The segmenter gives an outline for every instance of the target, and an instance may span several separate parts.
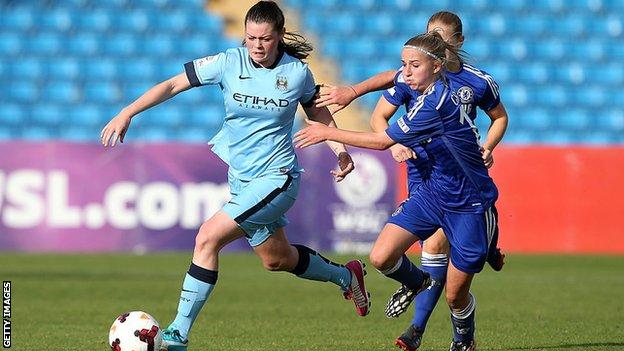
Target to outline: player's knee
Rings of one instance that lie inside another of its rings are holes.
[[[211,231],[209,226],[205,222],[201,227],[195,239],[195,249],[201,251],[207,252],[214,251],[218,251],[219,247],[219,242],[216,237],[215,233]]]
[[[381,271],[390,268],[396,261],[395,259],[394,262],[392,256],[380,250],[373,250],[369,255],[369,259],[371,263],[376,269]]]
[[[268,258],[263,258],[262,262],[265,269],[269,271],[282,271],[286,270],[286,263],[287,263],[285,259],[278,257],[270,257]]]
[[[465,300],[465,296],[462,296],[461,292],[457,290],[446,289],[446,300],[448,305],[451,309],[452,310],[457,310],[461,309],[463,301]]]
[[[448,254],[448,251],[447,246],[445,241],[437,240],[428,241],[431,239],[428,239],[428,240],[424,242],[423,249],[423,251],[428,253],[431,254]]]

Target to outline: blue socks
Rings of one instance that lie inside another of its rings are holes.
[[[469,342],[474,339],[475,327],[475,313],[476,301],[473,295],[471,293],[469,294],[470,300],[468,306],[464,309],[457,313],[451,312],[451,318],[453,330],[454,341],[459,342]]]
[[[214,287],[217,281],[218,272],[203,268],[191,263],[189,270],[185,277],[181,293],[176,317],[169,328],[177,329],[183,338],[187,339],[192,325],[202,308],[204,304]]]
[[[410,289],[415,290],[419,289],[422,285],[424,278],[423,272],[411,262],[405,254],[400,257],[395,266],[388,269],[380,272],[386,276],[395,280]]]
[[[319,253],[303,245],[293,245],[297,250],[299,254],[299,260],[296,267],[290,272],[301,278],[312,280],[325,282],[330,281],[339,286],[340,286],[343,291],[346,291],[351,281],[351,274],[349,270],[342,265],[333,262],[320,255]]]
[[[448,256],[445,254],[430,254],[423,251],[421,259],[421,266],[422,270],[428,272],[431,278],[434,282],[430,287],[416,296],[412,324],[422,331],[425,330],[427,322],[433,311],[445,286],[447,270],[448,270]]]

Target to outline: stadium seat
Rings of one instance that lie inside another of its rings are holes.
[[[506,141],[522,143],[624,142],[622,114],[624,97],[624,19],[617,14],[624,12],[624,2],[616,0],[514,0],[499,2],[480,0],[423,2],[414,0],[286,0],[283,4],[299,12],[304,36],[320,38],[315,44],[325,58],[332,59],[345,83],[358,82],[382,71],[399,68],[401,48],[407,39],[424,31],[429,16],[435,11],[447,9],[458,13],[464,21],[465,49],[469,56],[468,62],[490,73],[501,87],[501,94],[512,119]],[[226,37],[223,32],[224,19],[204,10],[205,0],[113,0],[102,2],[87,0],[61,0],[57,1],[0,1],[0,83],[5,85],[0,120],[11,126],[0,130],[0,137],[9,132],[32,139],[59,137],[71,140],[86,140],[88,135],[151,86],[180,72],[185,62],[241,45],[238,39]],[[205,87],[184,93],[155,110],[152,120],[141,121],[149,131],[144,132],[149,138],[199,140],[208,131],[218,129],[223,120],[222,93],[217,87]],[[53,114],[42,107],[69,117],[77,126],[66,131],[58,130]],[[373,109],[380,94],[370,94],[359,100],[367,109]],[[28,132],[31,120],[42,124]],[[173,128],[174,132],[157,132],[158,128]],[[548,128],[559,130],[551,135]],[[192,128],[185,131],[187,121]]]
[[[82,128],[83,127],[95,127],[99,126],[101,128],[103,127],[108,119],[114,116],[105,115],[103,110],[95,103],[91,103],[89,104],[83,104],[77,105],[73,108],[69,109],[66,116],[64,116],[70,124],[70,125]]]
[[[19,104],[12,103],[8,104],[0,104],[0,125],[6,125],[4,124],[13,125],[18,125],[26,122],[27,118],[27,114],[25,106]]]
[[[61,49],[61,42],[62,40],[59,33],[54,32],[41,32],[30,37],[27,41],[29,54],[32,55],[51,56],[57,54]]]
[[[36,102],[39,95],[39,91],[36,84],[30,81],[17,81],[9,85],[8,92],[10,93],[8,94],[10,101],[25,103],[32,103]]]
[[[16,56],[24,51],[24,41],[20,39],[20,35],[19,32],[7,31],[3,30],[0,34],[0,51],[4,55],[3,59],[6,58],[8,59],[11,56]]]
[[[112,17],[114,17],[114,13],[111,14],[110,12],[104,9],[100,8],[101,9],[96,9],[80,11],[76,17],[75,25],[78,33],[89,32],[98,32],[103,33],[109,29],[113,23]]]
[[[37,104],[31,111],[31,118],[33,125],[40,126],[46,126],[51,127],[58,126],[63,119],[62,111],[59,105],[46,103],[44,104]]]
[[[558,114],[557,124],[561,130],[584,131],[590,126],[592,117],[587,110],[575,109],[570,109],[562,113]]]
[[[4,9],[0,7],[2,14],[0,17],[0,28],[2,28],[2,33],[6,30],[27,31],[31,30],[36,23],[33,11],[26,7],[10,8],[4,8]]]
[[[116,83],[112,82],[101,81],[94,81],[92,82],[88,82],[84,88],[84,100],[90,102],[110,103],[119,101],[121,98],[121,93],[119,88]]]
[[[47,81],[41,88],[41,99],[51,102],[70,105],[77,102],[80,97],[80,92],[77,86],[71,82],[67,81]]]

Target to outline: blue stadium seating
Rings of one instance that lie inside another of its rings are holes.
[[[517,143],[624,143],[624,18],[618,14],[624,12],[624,0],[513,0],[496,2],[480,0],[422,2],[414,0],[286,0],[284,4],[300,12],[304,34],[315,34],[320,41],[314,43],[322,55],[333,60],[345,82],[358,82],[376,73],[399,68],[401,47],[407,39],[425,30],[427,20],[432,13],[444,9],[458,12],[464,21],[465,48],[470,63],[490,73],[500,85],[502,98],[512,119],[505,141]],[[223,19],[204,11],[204,0],[110,0],[6,1],[0,1],[0,82],[5,88],[0,96],[0,139],[13,138],[33,139],[60,138],[79,141],[95,141],[103,124],[151,86],[182,71],[185,62],[238,45],[240,41],[223,36]],[[207,140],[220,128],[224,114],[221,92],[217,87],[191,90],[148,112],[134,122],[139,127],[129,136],[149,140],[175,140],[198,142]],[[380,96],[378,92],[361,98],[363,105],[372,111]],[[488,118],[477,119],[480,129],[488,128]],[[60,121],[70,121],[71,127],[59,128]]]
[[[411,0],[369,0],[365,1],[303,0],[287,0],[286,4],[301,12],[305,31],[317,34],[321,39],[318,46],[322,53],[333,60],[344,80],[350,83],[361,81],[376,73],[397,68],[402,44],[415,34],[422,33],[431,14],[441,10],[449,10],[458,13],[463,20],[466,41],[464,46],[470,63],[490,73],[500,85],[502,98],[509,113],[511,121],[505,141],[515,143],[624,143],[624,18],[618,14],[624,12],[624,0],[549,0],[537,1],[525,0],[493,1],[479,0],[426,2]],[[378,94],[364,97],[359,101],[372,111],[378,99]],[[487,117],[477,120],[482,132],[489,124]]]
[[[90,0],[61,0],[57,1],[0,1],[0,84],[6,87],[0,98],[0,139],[17,138],[36,140],[55,138],[77,141],[96,141],[102,126],[126,105],[146,91],[150,87],[171,76],[182,72],[184,63],[196,58],[217,53],[229,47],[240,45],[238,41],[223,37],[223,19],[204,12],[204,0],[112,0],[101,2]],[[132,136],[145,137],[149,140],[164,140],[177,139],[195,142],[206,141],[220,128],[224,113],[219,88],[204,88],[191,90],[148,112],[133,123],[141,126],[145,131],[133,131]],[[185,132],[187,122],[194,114],[198,115],[188,123],[192,131]],[[62,122],[66,127],[60,128]]]

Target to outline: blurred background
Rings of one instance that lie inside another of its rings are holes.
[[[240,45],[244,14],[254,1],[150,0],[62,0],[56,1],[0,0],[0,251],[66,252],[191,250],[197,227],[228,199],[225,168],[205,144],[220,129],[224,112],[221,92],[216,86],[192,89],[134,119],[123,146],[108,151],[99,145],[99,131],[112,117],[151,86],[183,71],[183,63]],[[500,189],[501,246],[505,252],[596,253],[624,254],[624,231],[618,222],[624,213],[624,18],[624,2],[616,0],[411,1],[407,0],[287,0],[279,3],[287,13],[286,29],[300,32],[316,46],[309,63],[318,83],[347,84],[359,82],[377,73],[400,67],[400,49],[407,38],[424,31],[429,17],[439,10],[453,11],[462,18],[469,62],[494,76],[511,121],[503,143],[496,149],[492,174]],[[405,191],[400,167],[385,153],[353,150],[358,170],[343,183],[335,185],[327,172],[335,165],[331,154],[321,146],[300,152],[307,185],[294,208],[289,213],[289,236],[293,242],[304,242],[327,251],[365,253]],[[369,117],[381,93],[372,93],[360,99],[336,116],[339,126],[366,131]],[[482,136],[488,128],[487,115],[477,119]],[[229,250],[246,250],[246,242],[235,242]]]

